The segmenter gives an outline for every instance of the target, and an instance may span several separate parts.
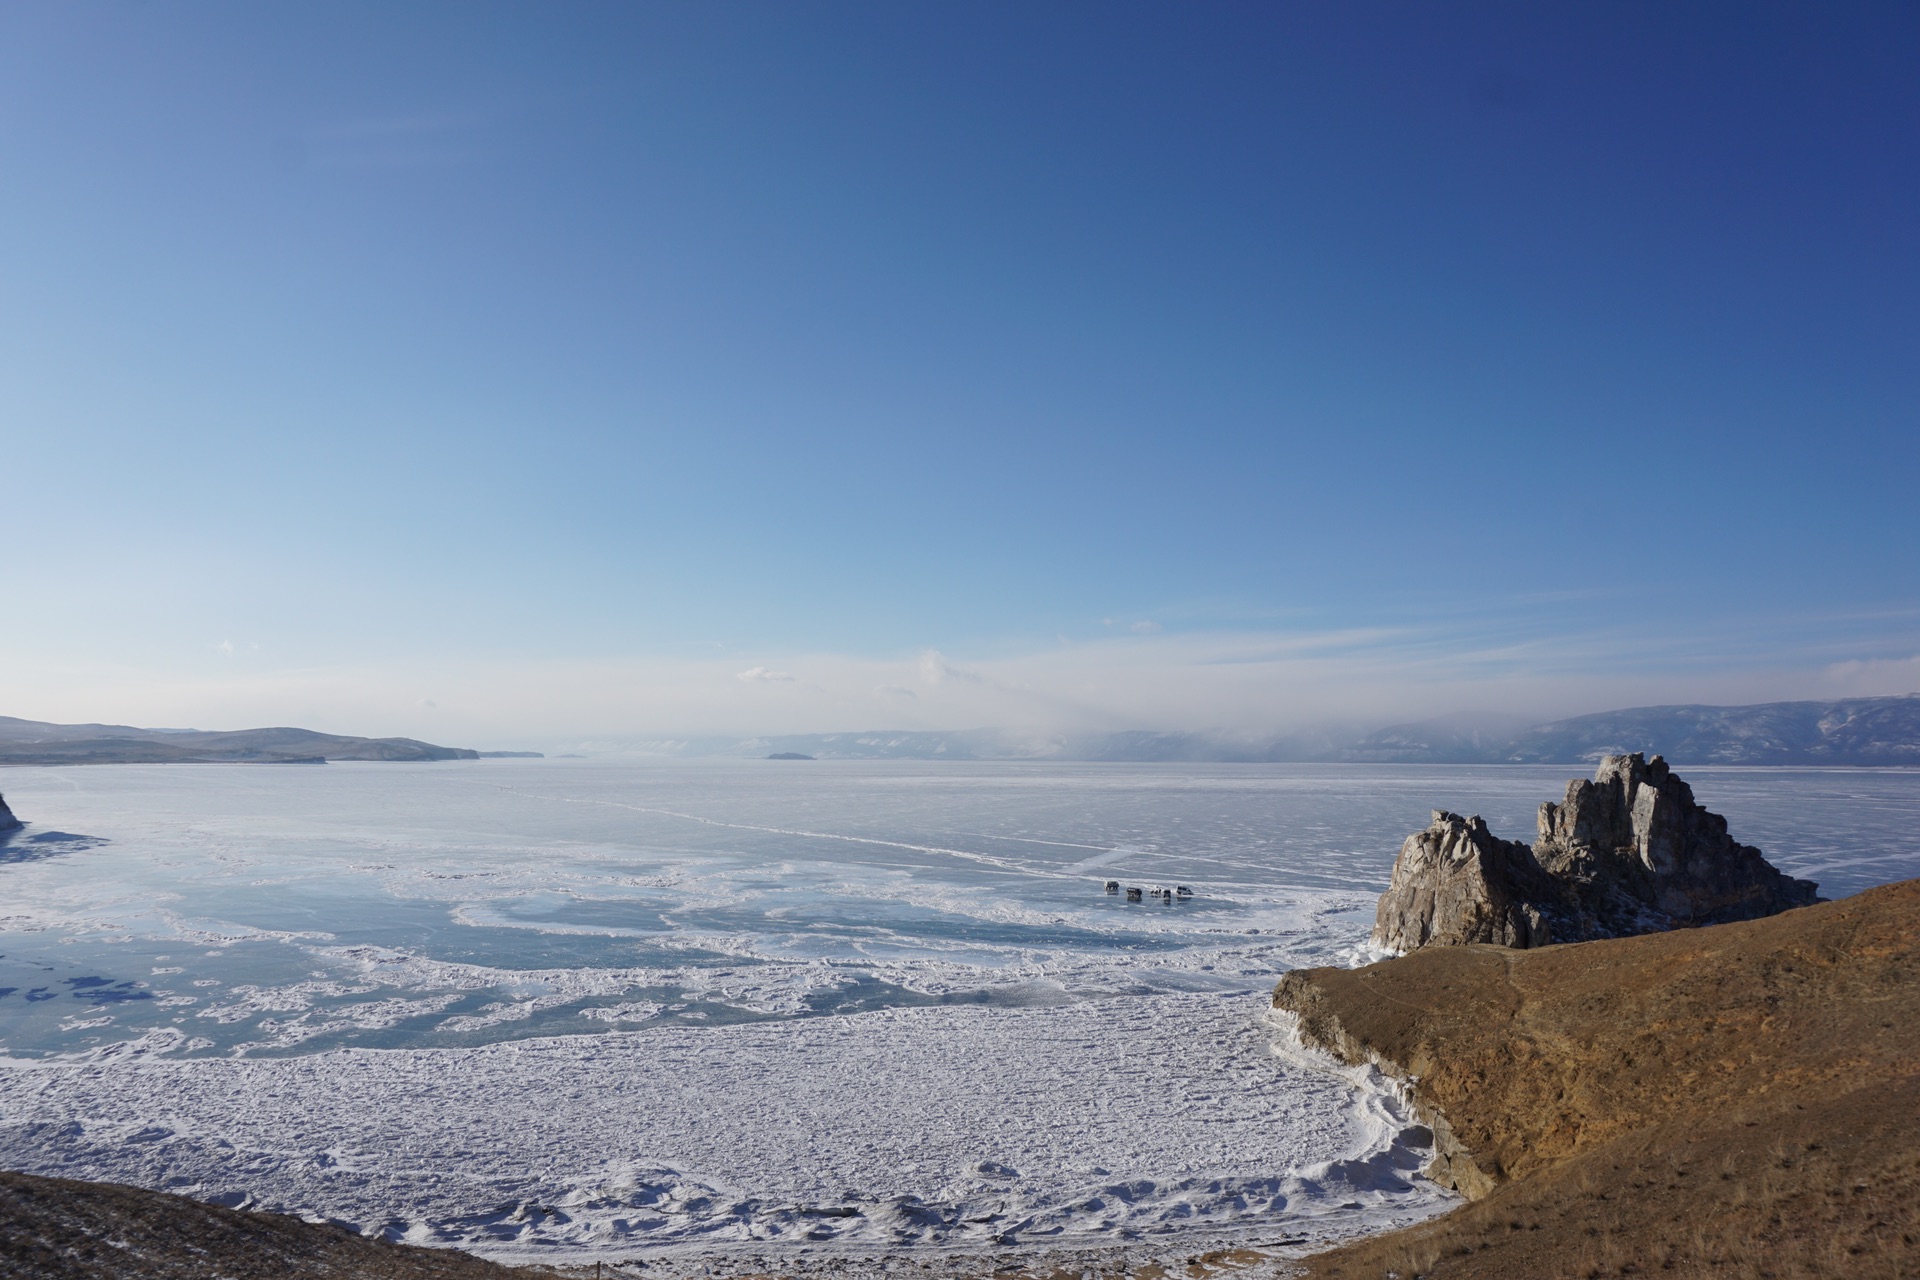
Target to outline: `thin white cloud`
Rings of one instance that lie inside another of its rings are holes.
[[[978,672],[956,666],[949,662],[937,650],[929,649],[921,654],[918,661],[919,677],[925,685],[938,686],[949,681],[957,681],[974,684],[983,683],[984,677]]]
[[[1920,692],[1920,654],[1903,658],[1841,661],[1826,668],[1824,675],[1833,688],[1848,691],[1863,689],[1891,692]]]
[[[1142,728],[1271,732],[1330,725],[1373,726],[1469,710],[1545,719],[1621,707],[1684,702],[1741,703],[1912,692],[1920,687],[1920,636],[1873,652],[1834,653],[1825,635],[1791,647],[1757,639],[1746,653],[1732,653],[1714,637],[1640,633],[1615,620],[1605,627],[1507,636],[1508,627],[1458,631],[1445,625],[1323,631],[1127,633],[1060,646],[1050,636],[1029,651],[959,664],[936,649],[887,657],[795,652],[744,670],[720,657],[515,661],[427,657],[354,667],[278,668],[223,662],[173,671],[0,651],[0,712],[38,720],[231,726],[292,723],[332,732],[422,737],[456,746],[639,735],[658,736],[996,727],[1038,734]],[[433,687],[438,708],[422,706],[422,687]]]

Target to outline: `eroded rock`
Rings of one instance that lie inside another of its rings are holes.
[[[1638,753],[1605,758],[1592,781],[1572,780],[1563,802],[1543,804],[1533,847],[1492,836],[1483,821],[1437,810],[1430,827],[1407,838],[1396,861],[1392,880],[1377,909],[1374,941],[1404,952],[1423,946],[1486,943],[1521,948],[1760,917],[1819,901],[1815,884],[1783,875],[1757,849],[1732,840],[1725,819],[1697,804],[1689,787],[1658,755],[1650,761]]]
[[[1493,836],[1482,819],[1435,810],[1430,828],[1407,837],[1396,860],[1391,887],[1378,903],[1374,941],[1403,952],[1434,943],[1488,942],[1511,947],[1540,946],[1555,940],[1552,920],[1544,910],[1556,901],[1558,891],[1527,845]]]

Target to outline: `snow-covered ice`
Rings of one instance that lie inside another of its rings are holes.
[[[4,1076],[7,1162],[70,1176],[130,1180],[216,1199],[302,1207],[407,1241],[528,1246],[832,1240],[889,1246],[1109,1238],[1328,1220],[1327,1229],[1431,1210],[1441,1198],[1413,1176],[1420,1156],[1382,1116],[1379,1098],[1333,1070],[1316,1070],[1269,1051],[1283,1032],[1215,994],[1103,998],[1053,1008],[909,1007],[787,1022],[509,1041],[469,1049],[348,1050],[273,1059],[149,1057],[102,1070],[97,1062],[19,1062]]]
[[[66,854],[0,864],[0,1166],[176,1189],[227,1203],[283,1208],[418,1242],[585,1257],[685,1250],[1083,1248],[1123,1242],[1316,1241],[1425,1216],[1447,1200],[1416,1175],[1425,1136],[1390,1083],[1301,1051],[1264,996],[1284,968],[1356,960],[1397,843],[1435,805],[1484,813],[1497,829],[1523,831],[1565,771],[1354,769],[1299,767],[489,762],[296,769],[167,766],[16,771],[8,797],[29,822],[83,835]],[[1697,789],[1791,872],[1817,870],[1761,830],[1783,773],[1754,788],[1733,771]],[[1889,831],[1913,832],[1920,778],[1823,776],[1818,787],[1864,789]],[[1847,842],[1840,870],[1877,848],[1876,873],[1920,862],[1908,835]],[[1193,888],[1192,901],[1128,903],[1103,884]]]

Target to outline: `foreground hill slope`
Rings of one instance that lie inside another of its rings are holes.
[[[1476,1199],[1437,1221],[1323,1254],[1311,1263],[1317,1277],[1540,1277],[1632,1274],[1899,1277],[1920,1276],[1920,880],[1756,921],[1521,951],[1490,946],[1434,947],[1358,970],[1318,969],[1287,974],[1273,1002],[1299,1015],[1303,1037],[1352,1061],[1374,1061],[1415,1083],[1416,1098],[1433,1115],[1443,1154],[1432,1172]]]
[[[168,1194],[117,1185],[0,1172],[0,1272],[12,1280],[300,1280],[517,1280],[550,1272],[503,1267],[453,1250],[408,1247],[367,1239],[339,1227],[313,1224],[285,1215],[231,1210]]]

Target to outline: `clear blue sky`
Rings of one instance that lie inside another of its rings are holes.
[[[218,724],[299,718],[353,731],[492,734],[1042,722],[1205,724],[1491,707],[1555,713],[1639,701],[1891,692],[1920,686],[1920,19],[1912,4],[463,4],[18,4],[0,8],[0,581],[0,714]]]

